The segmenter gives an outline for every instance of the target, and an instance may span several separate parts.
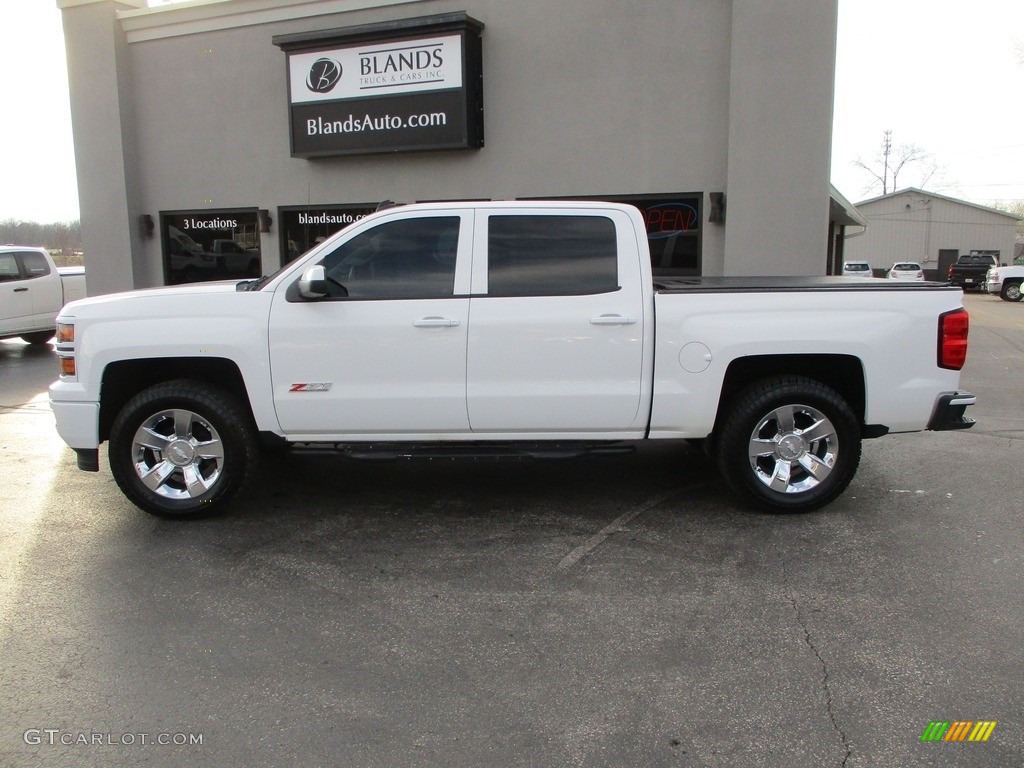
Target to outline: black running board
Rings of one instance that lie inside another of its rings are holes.
[[[626,443],[560,442],[521,442],[501,443],[479,442],[456,443],[345,443],[303,442],[289,444],[290,452],[306,454],[339,454],[355,460],[372,461],[394,461],[400,459],[457,460],[461,459],[484,460],[572,459],[586,456],[623,455],[634,452],[635,446]]]

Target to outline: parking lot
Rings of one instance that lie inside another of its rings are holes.
[[[102,458],[100,474],[80,472],[54,430],[44,391],[57,369],[53,350],[0,342],[0,732],[0,765],[309,766],[1024,766],[1024,306],[970,294],[971,346],[962,386],[978,395],[972,431],[891,436],[866,442],[859,472],[845,495],[820,513],[770,516],[737,505],[702,454],[687,446],[642,446],[634,455],[555,462],[473,462],[355,463],[331,457],[268,457],[257,490],[229,516],[188,523],[160,521],[135,509],[118,491]],[[996,721],[986,742],[921,742],[932,721]]]

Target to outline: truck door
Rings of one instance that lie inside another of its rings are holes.
[[[22,277],[15,252],[1,252],[0,257],[0,333],[5,333],[31,328],[32,300],[27,281]]]
[[[32,326],[43,328],[49,325],[53,328],[56,316],[63,305],[63,293],[60,275],[50,265],[47,258],[41,253],[34,251],[21,251],[18,255],[22,263],[23,272],[27,279],[25,283],[32,298]]]
[[[631,220],[624,212],[611,209],[508,208],[478,210],[474,254],[473,295],[470,308],[467,394],[470,423],[475,433],[589,433],[626,431],[647,420],[640,412],[643,358],[644,302],[639,263],[640,251]]]
[[[364,226],[354,225],[349,236],[319,261],[325,268],[330,295],[320,300],[303,300],[297,293],[297,280],[275,292],[270,319],[270,354],[275,404],[281,428],[291,436],[341,435],[436,436],[469,431],[466,409],[466,357],[473,220],[472,211],[453,209],[402,214],[399,208],[393,215]]]

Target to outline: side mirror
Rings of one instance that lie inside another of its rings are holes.
[[[308,268],[303,272],[301,277],[298,282],[298,291],[300,296],[305,299],[318,299],[322,298],[328,294],[328,288],[324,266],[320,265],[316,265]]]

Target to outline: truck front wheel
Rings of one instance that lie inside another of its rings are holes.
[[[124,406],[112,424],[109,441],[109,461],[113,477],[127,497],[140,508],[154,515],[167,518],[195,518],[219,513],[242,489],[254,474],[258,458],[258,444],[251,418],[234,397],[225,391],[196,381],[180,380],[159,384],[139,393]]]
[[[730,402],[716,442],[716,457],[719,471],[733,490],[769,511],[793,512],[813,510],[829,503],[844,491],[858,467],[861,449],[861,438],[858,420],[845,400],[835,391],[819,382],[801,377],[783,376],[761,380],[747,387]]]
[[[1006,301],[1015,302],[1021,301],[1021,281],[1008,281],[1003,284],[1000,293],[1000,298]]]
[[[41,345],[46,344],[55,336],[55,331],[51,330],[46,331],[22,334],[20,338],[24,341],[32,345]]]

